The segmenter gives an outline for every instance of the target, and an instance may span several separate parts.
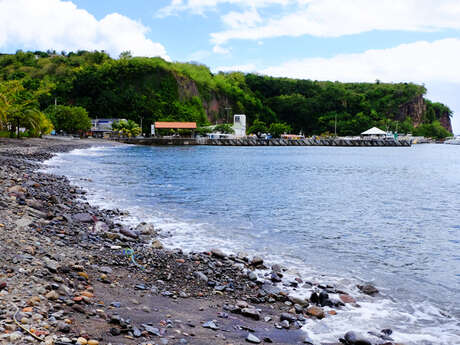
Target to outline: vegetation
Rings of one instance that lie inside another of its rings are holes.
[[[112,124],[112,130],[119,135],[126,137],[135,137],[141,134],[141,129],[138,124],[131,120],[121,120]]]
[[[219,124],[214,127],[213,132],[219,132],[223,134],[234,134],[235,132],[231,125],[226,123],[224,124]]]
[[[413,134],[417,136],[421,136],[434,138],[439,139],[445,138],[451,136],[452,134],[448,131],[441,125],[439,121],[436,120],[429,124],[423,124],[414,129]]]
[[[22,136],[39,136],[50,133],[53,128],[52,124],[40,110],[38,98],[48,92],[49,88],[45,83],[37,83],[27,89],[24,82],[20,80],[12,80],[10,81],[0,81],[0,130],[9,132],[9,136],[20,136],[20,128],[24,128],[26,131]]]
[[[52,123],[56,131],[62,131],[66,133],[82,133],[89,130],[91,127],[91,120],[88,115],[87,111],[82,107],[76,107],[70,106],[58,105],[48,107],[45,111]]]
[[[268,132],[275,138],[280,138],[282,134],[286,134],[290,133],[291,129],[292,128],[288,125],[284,123],[272,123],[268,129]]]
[[[11,55],[0,55],[0,82],[3,89],[22,88],[19,94],[27,94],[27,99],[32,100],[28,107],[39,113],[51,106],[57,100],[57,104],[84,108],[91,118],[124,118],[143,124],[143,132],[149,132],[150,125],[155,121],[195,121],[201,129],[215,122],[225,123],[231,113],[246,113],[250,133],[267,132],[271,128],[278,136],[282,123],[290,127],[293,132],[308,135],[316,135],[337,130],[337,135],[355,135],[373,126],[384,129],[418,133],[433,133],[441,137],[447,133],[438,130],[438,122],[453,114],[447,106],[425,100],[426,110],[421,108],[417,114],[409,105],[420,103],[426,91],[424,86],[409,83],[387,84],[379,82],[373,83],[343,83],[268,77],[255,74],[231,73],[211,73],[208,67],[193,63],[171,63],[159,58],[134,57],[128,52],[123,52],[118,59],[112,59],[106,53],[82,51],[58,54],[54,51],[40,52],[19,52]],[[11,129],[14,110],[9,108],[8,121],[5,117],[4,100],[0,117],[3,128]],[[24,115],[21,121],[30,129],[37,128],[37,119],[28,121],[29,115]],[[414,130],[414,123],[420,124],[421,129]]]
[[[257,135],[259,138],[261,134],[269,132],[268,131],[266,124],[264,122],[257,119],[253,122],[253,125],[248,128],[248,133]]]

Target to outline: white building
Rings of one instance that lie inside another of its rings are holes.
[[[246,137],[246,115],[242,114],[235,114],[234,117],[234,121],[233,128],[235,132],[234,135],[237,138]]]

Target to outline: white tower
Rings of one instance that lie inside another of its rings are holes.
[[[242,114],[235,114],[234,117],[234,121],[233,128],[235,132],[235,137],[239,138],[247,136],[246,135],[246,115]]]

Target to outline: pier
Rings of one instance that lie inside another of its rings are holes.
[[[221,146],[327,146],[350,147],[410,147],[412,143],[411,140],[378,139],[347,139],[341,138],[317,139],[309,138],[296,140],[282,139],[266,139],[250,138],[228,139],[191,138],[185,138],[151,137],[149,138],[118,138],[112,139],[123,143],[141,145],[171,145],[175,146],[184,145],[198,145]]]

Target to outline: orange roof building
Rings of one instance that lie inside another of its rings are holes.
[[[196,129],[197,127],[196,122],[155,122],[154,125],[156,129]]]

